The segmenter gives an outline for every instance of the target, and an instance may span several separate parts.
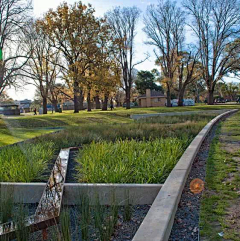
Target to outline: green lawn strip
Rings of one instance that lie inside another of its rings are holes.
[[[30,139],[46,134],[51,133],[56,131],[56,129],[29,129],[17,128],[13,128],[15,129],[11,129],[11,131],[7,130],[1,130],[0,128],[0,147],[2,147],[6,145],[14,144],[14,143]]]
[[[186,111],[191,110],[196,107],[184,107],[180,108],[176,107],[173,108],[159,107],[157,108],[136,108],[129,110],[122,108],[118,108],[113,111],[109,111],[93,110],[92,112],[82,111],[81,110],[79,114],[75,114],[70,111],[65,111],[62,113],[49,113],[48,115],[26,116],[6,118],[0,118],[0,146],[8,145],[24,140],[35,137],[39,135],[51,132],[51,130],[37,129],[40,128],[48,128],[65,127],[77,126],[85,124],[94,123],[114,124],[121,123],[131,123],[134,121],[130,119],[130,114],[155,113],[159,112],[180,111]],[[198,108],[206,108],[206,106],[198,106]],[[213,107],[208,107],[211,109]]]
[[[82,111],[78,114],[74,114],[73,111],[65,111],[62,113],[50,113],[47,115],[27,116],[15,117],[0,119],[0,146],[7,145],[43,134],[51,132],[50,130],[38,130],[38,128],[44,128],[69,127],[92,123],[103,124],[118,124],[131,123],[134,121],[130,117],[130,115],[135,114],[159,113],[170,112],[196,111],[211,110],[240,108],[240,105],[218,105],[210,106],[203,104],[199,104],[195,106],[183,107],[175,107],[169,108],[163,107],[141,108],[133,108],[129,110],[122,108],[117,108],[113,111],[109,111],[93,110],[92,112]]]
[[[233,157],[240,157],[240,153],[231,153],[226,151],[223,147],[224,144],[221,139],[222,137],[226,137],[221,135],[221,133],[230,134],[237,128],[239,130],[240,113],[238,113],[226,120],[218,129],[217,134],[212,143],[210,149],[209,157],[207,162],[206,175],[206,188],[201,203],[200,220],[201,234],[202,240],[224,240],[218,233],[224,232],[224,238],[230,240],[240,240],[240,233],[233,229],[229,220],[228,219],[228,208],[232,206],[239,199],[239,195],[236,190],[240,190],[239,163]],[[232,140],[231,136],[228,136],[229,140]]]
[[[29,116],[22,117],[10,118],[5,119],[9,126],[16,127],[27,128],[50,127],[73,126],[86,123],[129,123],[133,121],[129,118],[133,114],[163,113],[168,112],[176,112],[193,111],[214,110],[240,108],[240,105],[216,105],[212,106],[204,105],[196,105],[198,106],[180,107],[175,107],[169,108],[165,107],[149,108],[135,108],[128,110],[122,108],[118,108],[112,111],[108,111],[94,110],[91,112],[84,111],[80,111],[80,113],[74,114],[73,111],[65,111],[62,113],[51,113],[47,115]]]

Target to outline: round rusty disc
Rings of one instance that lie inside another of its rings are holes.
[[[197,178],[195,179],[193,179],[190,184],[190,189],[192,193],[197,194],[202,192],[204,188],[204,181],[200,180],[202,179]]]

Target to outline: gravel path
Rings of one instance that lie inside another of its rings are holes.
[[[169,240],[172,241],[185,241],[189,240],[194,241],[199,240],[199,216],[200,204],[202,193],[197,194],[193,194],[189,189],[190,183],[193,179],[198,178],[205,181],[205,173],[206,167],[205,165],[208,157],[210,145],[214,137],[218,125],[215,125],[206,138],[201,147],[194,161],[185,186],[179,203],[178,209],[176,213],[174,222],[171,234]]]

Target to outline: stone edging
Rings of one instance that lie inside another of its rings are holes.
[[[190,170],[193,162],[204,140],[209,132],[212,128],[219,120],[227,115],[237,112],[239,110],[235,109],[234,110],[228,111],[216,117],[208,123],[194,139],[184,153],[168,177],[153,203],[148,213],[134,237],[132,241],[144,241],[148,240],[155,241],[167,241],[171,232],[172,227],[174,220],[175,215],[181,195],[187,179]]]

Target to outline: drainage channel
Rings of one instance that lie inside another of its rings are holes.
[[[25,227],[30,228],[30,231],[33,232],[41,230],[45,230],[48,226],[56,225],[59,221],[59,217],[61,210],[61,206],[63,197],[64,185],[66,178],[69,159],[70,151],[76,148],[69,148],[67,149],[62,149],[59,154],[55,163],[49,179],[47,183],[37,208],[35,214],[26,218],[25,223]],[[15,238],[17,229],[17,224],[12,221],[11,222],[5,223],[0,225],[0,238],[3,239],[9,238],[11,239]]]

